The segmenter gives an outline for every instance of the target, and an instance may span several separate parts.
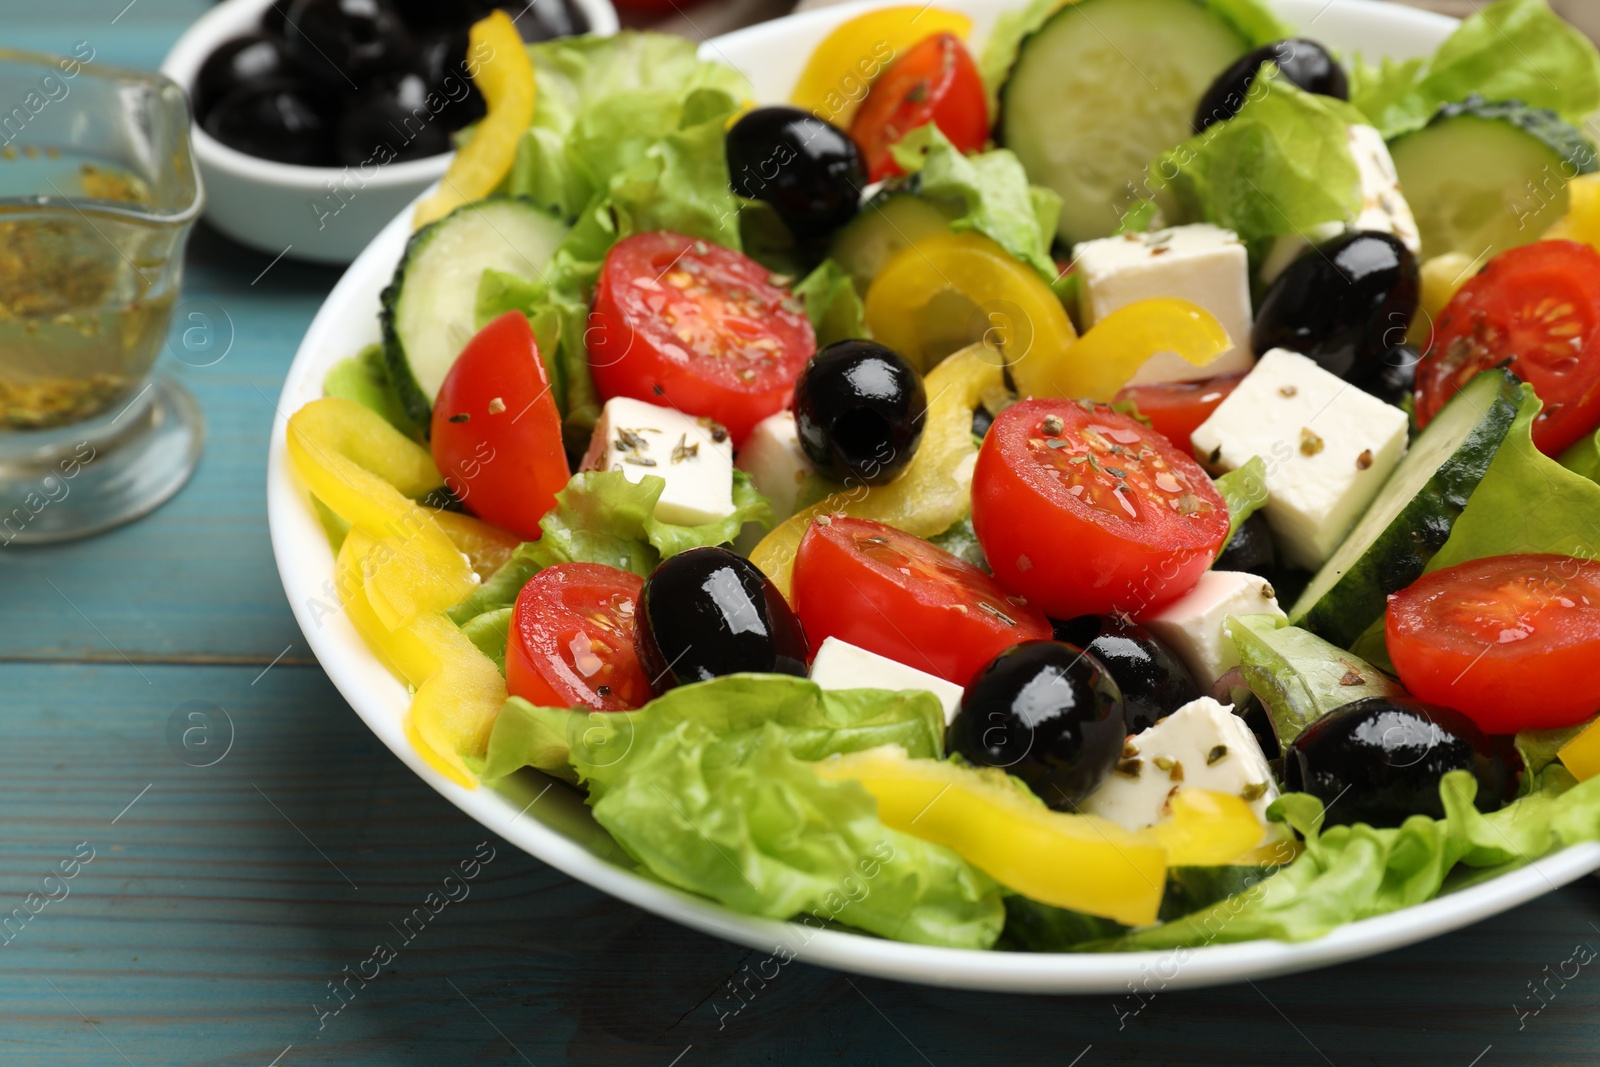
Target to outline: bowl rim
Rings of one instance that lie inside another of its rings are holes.
[[[329,353],[324,344],[368,292],[390,276],[410,233],[408,208],[389,223],[342,276],[318,312],[299,347],[280,394],[269,447],[267,487],[269,528],[275,560],[290,606],[313,652],[340,693],[385,745],[431,787],[483,826],[560,871],[643,910],[746,947],[856,973],[937,986],[1039,994],[1120,993],[1143,981],[1148,993],[1263,978],[1328,966],[1416,943],[1501,913],[1600,868],[1600,842],[1577,844],[1478,885],[1385,915],[1350,922],[1313,941],[1291,942],[1264,939],[1191,948],[1115,953],[1028,953],[946,948],[891,941],[860,933],[744,915],[711,900],[647,879],[586,849],[580,842],[536,819],[521,818],[544,793],[533,784],[546,779],[533,771],[472,790],[456,785],[426,763],[405,738],[390,701],[405,707],[405,688],[388,674],[342,616],[326,629],[312,599],[303,595],[331,571],[331,559],[300,554],[308,544],[328,558],[326,539],[287,460],[286,413],[320,391],[321,373],[348,352]],[[707,41],[701,54],[720,57],[726,48],[737,52],[750,40],[835,21],[896,0],[859,0],[780,19]],[[1416,18],[1447,26],[1455,20],[1371,0],[1338,0],[1338,4],[1387,20]],[[1016,6],[1015,0],[953,0],[963,10],[1005,10]],[[1315,12],[1327,0],[1274,0],[1274,7]]]
[[[437,180],[445,173],[455,152],[447,152],[415,160],[393,162],[370,169],[363,164],[332,166],[304,166],[259,158],[229,147],[207,133],[193,113],[191,88],[201,66],[218,45],[255,27],[261,14],[276,0],[224,0],[197,18],[169,49],[158,70],[191,97],[191,140],[197,160],[236,177],[310,193],[319,191],[351,171],[362,172],[366,182],[380,187],[396,187]],[[593,35],[610,36],[618,32],[620,24],[611,0],[572,0],[589,21]],[[365,177],[364,168],[376,171],[371,177]]]

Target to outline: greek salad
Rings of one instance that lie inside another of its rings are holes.
[[[1538,0],[1498,0],[1463,22],[1432,58],[1375,64],[1296,35],[1257,0],[1034,0],[976,42],[967,16],[935,6],[882,7],[842,23],[813,50],[786,104],[756,104],[741,73],[679,39],[647,33],[524,44],[501,12],[471,27],[485,114],[463,141],[382,296],[382,342],[342,362],[288,425],[289,457],[334,545],[339,608],[412,693],[406,735],[438,771],[469,789],[537,769],[575,788],[642,875],[756,916],[810,921],[926,945],[1027,951],[1110,950],[1317,937],[1345,923],[1424,902],[1600,832],[1600,186],[1591,118],[1600,107],[1600,52]]]

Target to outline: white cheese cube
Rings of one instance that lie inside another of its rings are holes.
[[[1253,362],[1250,339],[1253,320],[1246,249],[1235,233],[1210,224],[1194,224],[1139,234],[1128,234],[1080,243],[1074,250],[1076,269],[1082,280],[1081,312],[1086,329],[1125,305],[1149,298],[1172,297],[1186,299],[1213,314],[1234,342],[1233,347],[1205,366],[1192,365],[1173,352],[1158,353],[1141,367],[1129,384],[1201,380],[1248,370]]]
[[[793,514],[798,493],[806,477],[813,469],[800,444],[794,414],[788,410],[772,415],[758,423],[740,447],[734,464],[749,475],[755,488],[772,503],[776,522],[781,522]]]
[[[1190,670],[1203,691],[1208,689],[1227,672],[1240,664],[1240,658],[1226,629],[1227,617],[1234,615],[1269,614],[1287,618],[1278,605],[1271,583],[1256,575],[1242,572],[1207,571],[1195,588],[1157,614],[1141,620],[1154,636],[1170,647]]]
[[[1263,510],[1289,563],[1314,571],[1328,558],[1372,500],[1405,451],[1408,421],[1404,412],[1343,381],[1302,355],[1276,348],[1263,356],[1255,368],[1191,436],[1196,455],[1215,472],[1235,469],[1257,455],[1265,461],[1268,498]]]
[[[1265,826],[1265,809],[1279,794],[1267,761],[1249,726],[1226,705],[1202,696],[1129,739],[1125,757],[1107,780],[1078,806],[1083,813],[1102,816],[1132,831],[1154,825],[1170,814],[1168,798],[1180,789],[1200,789],[1244,798]],[[1277,836],[1268,825],[1262,842]]]
[[[954,718],[963,694],[964,687],[830,636],[824,640],[812,663],[810,679],[823,689],[834,690],[868,688],[892,690],[921,690],[931,692],[943,705],[947,725]]]
[[[667,482],[653,512],[658,521],[680,525],[700,525],[726,518],[735,512],[732,496],[733,446],[725,429],[709,419],[689,416],[679,411],[618,396],[606,402],[580,470],[622,471],[630,482],[640,482],[647,475],[659,476]]]
[[[1348,144],[1358,170],[1362,202],[1356,217],[1348,225],[1338,222],[1325,223],[1300,234],[1286,234],[1277,238],[1261,266],[1260,277],[1263,284],[1269,284],[1312,243],[1319,244],[1349,230],[1376,231],[1394,234],[1416,255],[1421,255],[1420,234],[1412,211],[1401,190],[1396,168],[1381,134],[1373,127],[1363,124],[1347,126]]]

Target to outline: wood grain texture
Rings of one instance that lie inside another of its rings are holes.
[[[188,294],[193,307],[220,307],[234,324],[234,349],[210,368],[165,361],[201,398],[212,437],[196,480],[152,518],[97,540],[52,549],[0,549],[0,1062],[8,1066],[513,1065],[918,1064],[1355,1064],[1548,1065],[1595,1063],[1600,1042],[1600,965],[1586,968],[1533,1017],[1528,982],[1541,983],[1582,942],[1600,945],[1600,884],[1589,879],[1479,926],[1397,953],[1317,973],[1213,990],[1132,997],[1024,998],[919,988],[790,964],[763,985],[764,957],[657,920],[572,881],[493,838],[420,783],[373,739],[307,656],[278,584],[264,528],[264,455],[272,402],[297,342],[337,272],[281,262],[252,284],[270,260],[201,229],[191,247]],[[49,5],[0,0],[6,45],[60,49],[87,38],[111,61],[150,67],[202,4],[197,0],[139,0],[113,25],[122,3]],[[189,701],[208,708],[214,732],[184,744],[172,720]],[[486,846],[495,854],[466,886],[444,879]],[[353,979],[381,942],[397,953],[375,980]],[[78,849],[94,850],[69,881],[44,880]],[[431,910],[430,892],[462,897]]]

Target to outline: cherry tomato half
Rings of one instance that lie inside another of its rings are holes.
[[[1435,571],[1389,599],[1385,630],[1388,651],[1405,687],[1420,699],[1460,710],[1490,734],[1575,725],[1600,710],[1600,673],[1593,668],[1600,659],[1600,562],[1558,555],[1526,554],[1480,559]]]
[[[896,59],[873,84],[851,123],[850,133],[861,147],[871,182],[904,173],[891,156],[890,147],[914,129],[932,121],[957,149],[965,153],[982,149],[989,135],[987,104],[981,79],[971,55],[953,33],[940,33],[927,38]]]
[[[999,653],[1022,641],[1048,639],[1053,632],[1046,617],[1020,597],[1010,595],[981,570],[926,541],[881,523],[841,516],[819,516],[802,538],[794,565],[793,602],[813,649],[830,636],[964,686]]]
[[[1132,402],[1140,415],[1150,420],[1153,428],[1168,438],[1175,447],[1187,454],[1192,454],[1191,435],[1244,379],[1242,373],[1203,381],[1160,383],[1125,387],[1116,397],[1117,402]]]
[[[631,236],[611,247],[600,274],[586,342],[596,385],[603,398],[625,396],[713,419],[726,427],[737,445],[760,420],[788,406],[796,376],[816,349],[815,335],[801,303],[790,291],[770,282],[771,271],[739,252],[667,231]]]
[[[1166,605],[1193,587],[1215,558],[1230,530],[1227,506],[1199,465],[1157,432],[1101,403],[1035,399],[1017,403],[998,415],[980,449],[973,479],[973,525],[996,579],[1056,619],[1118,611],[1141,616]]]
[[[555,494],[566,486],[570,473],[562,443],[561,421],[534,335],[521,312],[511,311],[488,323],[470,340],[446,376],[434,404],[430,432],[431,453],[448,489],[475,515],[531,541],[540,537],[539,519],[555,504]]]
[[[1569,241],[1540,241],[1503,252],[1455,294],[1440,316],[1431,348],[1419,363],[1416,376],[1418,423],[1425,427],[1455,393],[1481,371],[1510,360],[1511,372],[1532,385],[1545,406],[1532,426],[1533,443],[1545,454],[1555,456],[1600,423],[1600,254],[1593,247]]]
[[[515,602],[506,651],[506,690],[542,707],[586,707],[603,712],[638,708],[652,698],[651,686],[635,655],[635,613],[644,580],[632,573],[600,564],[566,563],[542,569],[525,584]]]

